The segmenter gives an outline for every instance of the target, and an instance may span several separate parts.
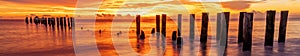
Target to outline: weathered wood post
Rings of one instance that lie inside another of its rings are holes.
[[[268,10],[270,11],[267,11],[266,23],[266,27],[265,38],[265,44],[263,45],[268,46],[273,46],[274,36],[274,22],[275,24],[274,20],[275,22],[275,17],[276,11],[272,10]]]
[[[223,13],[218,13],[217,22],[217,42],[218,42],[220,46],[224,46],[227,47],[228,40],[227,42],[228,38],[228,28],[229,24],[230,12],[221,12]]]
[[[28,17],[25,18],[25,23],[28,24],[29,22]]]
[[[63,17],[63,23],[65,29],[66,27],[66,17]]]
[[[244,14],[247,12],[240,12],[239,21],[238,34],[238,43],[242,43],[243,41],[243,24],[244,26],[243,22],[245,17],[244,18]]]
[[[178,32],[174,31],[172,33],[172,40],[173,42],[176,41],[177,37],[177,33]]]
[[[166,19],[166,14],[162,14],[162,35],[164,39],[166,36],[166,21],[167,17]]]
[[[178,29],[178,37],[181,37],[181,32],[182,20],[182,14],[178,14],[178,27],[177,25]]]
[[[156,15],[156,32],[159,33],[160,33],[160,15]]]
[[[252,43],[252,36],[253,22],[253,13],[246,13],[245,15],[244,13],[245,19],[242,21],[244,21],[243,25],[244,23],[243,28],[243,34],[244,32],[243,37],[243,51],[251,51]]]
[[[32,25],[32,17],[30,17],[30,22]]]
[[[137,36],[141,35],[140,34],[140,15],[136,15],[136,32]],[[138,37],[138,38],[139,38],[140,37]]]
[[[190,14],[190,36],[189,34],[190,38],[189,40],[191,41],[189,42],[192,42],[194,41],[195,31],[195,14]]]
[[[200,38],[201,36],[200,41],[202,43],[206,43],[207,41],[207,37],[208,33],[207,35],[208,28],[208,24],[209,20],[208,13],[202,13],[202,24],[201,33]]]
[[[281,15],[280,24],[279,32],[278,41],[280,43],[285,43],[286,34],[286,30],[288,15],[289,11],[281,11]]]

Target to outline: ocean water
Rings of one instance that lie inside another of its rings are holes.
[[[274,45],[273,47],[264,47],[265,20],[254,20],[253,26],[252,43],[252,50],[250,53],[241,51],[241,48],[237,42],[238,26],[238,20],[230,20],[229,27],[228,42],[228,46],[226,50],[222,50],[218,49],[216,41],[216,24],[215,20],[210,20],[209,24],[208,37],[208,43],[204,45],[200,43],[201,20],[196,20],[196,27],[195,36],[193,40],[195,42],[188,42],[192,41],[189,37],[189,20],[184,19],[182,25],[182,30],[183,44],[182,48],[178,48],[173,44],[171,39],[172,31],[176,31],[177,29],[176,21],[168,20],[167,23],[167,32],[166,41],[161,41],[161,37],[156,37],[156,35],[151,34],[151,29],[155,27],[155,19],[141,19],[141,29],[146,33],[146,39],[143,41],[137,41],[136,37],[135,28],[135,21],[127,20],[114,20],[116,21],[100,19],[95,21],[84,21],[76,20],[75,27],[72,29],[52,27],[48,26],[31,24],[27,24],[22,20],[0,20],[0,56],[59,56],[73,56],[78,55],[78,52],[86,52],[81,54],[92,55],[97,54],[103,56],[116,56],[121,55],[128,56],[137,55],[142,56],[146,55],[153,56],[159,56],[161,55],[170,56],[221,56],[225,55],[232,56],[295,56],[299,55],[300,49],[300,33],[298,27],[300,27],[300,20],[289,20],[287,28],[286,43],[284,44],[279,44],[277,43],[279,24],[279,20],[276,20],[275,26]],[[83,48],[85,47],[77,48],[79,47],[73,48],[76,46],[91,46],[85,44],[90,41],[91,42],[95,41],[96,53],[93,48]],[[98,31],[101,30],[101,33]],[[81,37],[77,36],[80,35]]]

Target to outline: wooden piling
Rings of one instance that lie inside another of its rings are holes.
[[[228,38],[228,28],[229,24],[230,12],[221,12],[223,13],[218,13],[217,22],[217,41],[219,45],[220,43],[220,46],[223,46],[227,47],[228,40],[227,42]]]
[[[194,41],[195,33],[195,14],[190,14],[190,36],[189,34],[190,38],[189,40],[192,42]]]
[[[200,37],[200,42],[202,43],[206,43],[207,41],[207,37],[208,33],[207,35],[208,27],[208,21],[209,23],[208,13],[202,13],[202,25]]]
[[[162,14],[162,35],[164,39],[166,36],[166,21],[167,17],[166,19],[166,14]]]
[[[32,25],[32,17],[30,17],[30,22]]]
[[[178,29],[178,37],[181,36],[181,32],[182,20],[182,14],[178,14],[178,27],[177,25]]]
[[[253,13],[248,13],[244,14],[245,17],[243,18],[246,18],[242,21],[244,22],[243,25],[244,23],[243,28],[243,34],[244,32],[243,37],[243,51],[251,51],[252,43],[252,36],[253,22]]]
[[[278,36],[279,34],[278,38],[278,42],[281,43],[285,43],[286,34],[286,30],[288,15],[289,11],[281,11],[281,15],[280,24],[279,32]]]
[[[28,24],[29,24],[29,21],[27,16],[25,19],[25,23]]]
[[[159,33],[160,33],[160,15],[156,15],[156,32]]]
[[[276,11],[272,10],[268,10],[270,11],[267,11],[266,23],[266,27],[265,38],[265,44],[263,45],[268,46],[273,46],[274,36],[274,22],[275,24],[274,20],[275,22],[275,17]]]
[[[66,29],[66,17],[64,17],[63,20],[63,24]]]
[[[140,15],[136,15],[136,33],[138,37],[140,34]]]
[[[172,41],[176,41],[177,37],[177,33],[178,32],[174,31],[172,33]]]
[[[238,43],[242,43],[243,41],[242,42],[243,38],[243,27],[244,23],[243,25],[244,18],[244,14],[247,12],[240,12],[239,21],[238,35]]]

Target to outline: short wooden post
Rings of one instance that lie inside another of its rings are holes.
[[[194,41],[195,31],[195,14],[190,14],[190,36],[189,34],[190,38],[189,40],[191,41],[189,42],[192,42]]]
[[[266,22],[266,26],[265,39],[265,44],[263,45],[268,46],[273,46],[274,36],[274,22],[275,24],[274,20],[275,22],[275,17],[276,11],[272,10],[268,11],[267,12]]]
[[[32,17],[30,17],[30,22],[32,25]]]
[[[208,28],[208,24],[209,20],[208,13],[202,13],[202,24],[201,33],[200,38],[201,36],[200,41],[202,43],[206,43],[207,41],[207,37],[208,33],[207,35]]]
[[[243,25],[244,18],[244,14],[247,12],[240,12],[239,21],[238,35],[238,43],[242,43],[243,41],[243,27],[244,23]]]
[[[156,15],[156,32],[159,33],[160,33],[160,15]]]
[[[138,37],[140,34],[140,15],[136,15],[136,33]]]
[[[166,21],[167,17],[166,19],[166,14],[162,14],[162,35],[164,39],[166,36]]]
[[[244,23],[243,30],[244,34],[243,35],[243,42],[244,40],[243,45],[243,51],[251,51],[252,43],[252,36],[253,22],[253,13],[246,13],[245,15],[244,13],[245,19],[242,21],[244,21],[243,25]]]
[[[29,24],[29,21],[27,16],[25,19],[25,23],[28,24]]]
[[[289,11],[281,11],[281,15],[280,24],[279,32],[278,41],[280,43],[285,43],[286,34],[286,30],[288,15]]]
[[[172,41],[176,41],[177,37],[177,33],[178,32],[174,31],[172,33]]]

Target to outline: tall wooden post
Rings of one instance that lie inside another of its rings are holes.
[[[253,22],[253,13],[246,13],[245,15],[245,19],[242,21],[244,21],[243,25],[244,23],[243,30],[244,34],[243,35],[243,42],[244,40],[243,45],[243,51],[251,51],[252,43],[252,36]]]
[[[166,14],[162,14],[162,34],[164,39],[166,36],[166,21],[167,17],[166,19]]]
[[[202,13],[202,24],[201,33],[200,38],[201,36],[200,41],[202,43],[206,43],[207,41],[207,37],[208,33],[207,35],[208,28],[208,24],[209,20],[208,13]]]
[[[156,32],[159,33],[160,33],[160,15],[156,15]]]
[[[217,42],[222,46],[228,47],[227,46],[228,40],[227,42],[228,38],[228,28],[229,24],[230,12],[222,12],[224,13],[219,13],[217,19]]]
[[[281,11],[281,15],[280,24],[279,32],[278,41],[280,43],[285,43],[286,34],[286,30],[288,15],[289,11]]]
[[[190,14],[190,40],[189,38],[190,42],[192,42],[194,41],[195,31],[195,14]]]
[[[136,33],[138,37],[140,34],[140,15],[137,15],[136,18]]]
[[[243,25],[244,18],[244,14],[247,12],[240,12],[239,21],[238,35],[238,43],[242,43],[243,41],[243,27],[244,23]]]
[[[182,14],[178,14],[178,27],[177,25],[178,29],[178,37],[181,37],[181,32],[182,20]]]
[[[263,45],[268,46],[273,46],[274,36],[274,22],[275,24],[274,20],[275,22],[275,17],[276,11],[272,10],[268,11],[267,12],[266,22],[266,26],[265,39],[265,44]]]

